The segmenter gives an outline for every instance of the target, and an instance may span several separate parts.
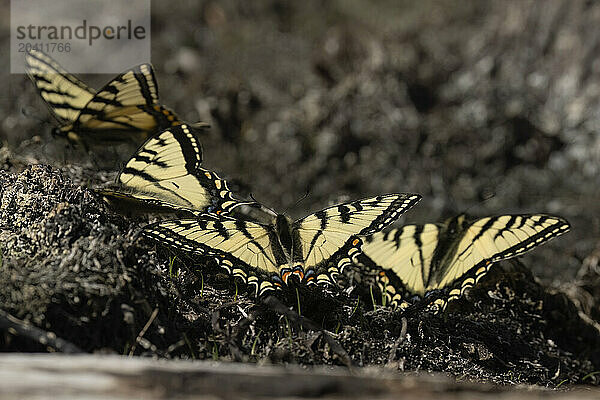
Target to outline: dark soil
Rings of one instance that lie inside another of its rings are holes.
[[[164,103],[188,121],[208,121],[213,128],[201,137],[205,155],[204,166],[227,178],[236,192],[298,217],[336,201],[388,192],[418,192],[425,197],[401,222],[434,222],[463,211],[482,216],[510,212],[545,212],[559,214],[572,222],[572,231],[516,262],[499,264],[464,298],[452,304],[444,315],[433,315],[418,306],[403,314],[380,306],[379,295],[357,286],[353,291],[303,289],[260,300],[246,294],[246,288],[203,260],[193,260],[138,237],[140,228],[157,217],[146,215],[127,217],[109,209],[89,188],[108,184],[133,149],[93,149],[89,154],[50,137],[46,111],[30,82],[22,76],[1,76],[10,95],[2,107],[0,162],[0,236],[2,255],[0,276],[0,351],[86,351],[175,358],[234,360],[265,363],[336,364],[353,368],[373,364],[406,371],[443,371],[457,378],[500,383],[531,383],[552,387],[568,383],[596,384],[600,383],[600,126],[598,53],[600,36],[600,5],[592,2],[460,2],[346,2],[232,1],[153,3],[153,58]],[[111,77],[88,77],[96,88]]]

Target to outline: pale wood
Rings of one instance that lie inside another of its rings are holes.
[[[317,367],[313,368],[289,367],[202,361],[169,361],[111,356],[41,354],[5,354],[0,357],[0,399],[132,399],[136,398],[151,399],[173,398],[184,399],[204,398],[210,399],[312,398],[389,399],[395,398],[424,400],[429,399],[537,399],[541,397],[551,397],[555,399],[600,399],[600,389],[561,391],[551,391],[536,387],[500,387],[486,384],[462,383],[441,375],[421,374],[403,374],[383,368],[356,369],[352,372],[345,368]]]

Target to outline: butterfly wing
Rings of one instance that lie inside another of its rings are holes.
[[[441,288],[452,287],[449,300],[457,298],[486,274],[493,263],[519,256],[548,241],[568,231],[571,227],[566,220],[560,217],[542,214],[527,214],[525,215],[503,215],[478,219],[467,228],[454,250],[443,258],[440,265],[437,287]]]
[[[213,172],[200,168],[202,157],[201,145],[189,127],[185,124],[170,128],[147,140],[135,153],[122,170],[117,178],[120,188],[115,191],[99,191],[103,195],[118,199],[123,197],[155,206],[188,211],[194,213],[211,212],[219,214],[225,214],[242,204],[252,204],[248,202],[242,202],[235,199],[226,182]]]
[[[62,123],[72,123],[76,121],[81,111],[92,99],[96,94],[95,90],[89,87],[73,75],[64,70],[55,60],[40,51],[32,50],[26,54],[26,70],[41,96],[57,119]]]
[[[435,224],[426,224],[424,225],[406,225],[398,229],[392,230],[386,233],[380,232],[366,238],[362,249],[363,253],[361,257],[367,266],[379,272],[377,279],[378,284],[383,293],[387,295],[389,301],[395,306],[401,306],[406,298],[412,294],[423,296],[427,289],[427,282],[431,272],[431,262],[438,243],[441,227]]]
[[[435,289],[448,289],[448,295],[446,300],[439,301],[438,306],[443,310],[446,302],[458,298],[484,276],[494,262],[518,256],[568,231],[570,227],[567,221],[559,217],[541,214],[505,215],[482,218],[461,229],[456,237],[451,237],[446,228],[436,224],[416,225],[409,225],[386,234],[377,234],[367,239],[363,249],[364,255],[381,271],[377,282],[392,303],[404,307],[406,297],[411,294],[422,296]],[[447,248],[446,254],[438,254],[440,247]]]
[[[158,104],[158,87],[153,68],[150,64],[142,64],[119,75],[102,88],[82,109],[78,117],[74,122],[61,128],[62,133],[73,140],[80,141],[117,142],[126,138],[138,140],[145,140],[154,132],[182,123],[173,112]]]
[[[362,241],[359,236],[369,235],[382,229],[398,218],[421,199],[421,195],[402,193],[400,194],[389,194],[342,204],[330,207],[294,222],[292,229],[297,232],[301,244],[302,256],[304,261],[305,275],[308,279],[313,273],[318,283],[325,283],[330,281],[350,263],[352,258],[359,254]],[[339,258],[336,265],[328,265]]]
[[[234,276],[241,278],[244,282],[255,286],[258,296],[279,287],[280,283],[278,266],[283,262],[277,247],[271,246],[275,239],[273,231],[270,227],[242,220],[225,217],[212,217],[207,214],[194,219],[185,219],[159,222],[148,226],[142,231],[144,235],[160,242],[182,250],[200,255],[213,257],[218,264]]]

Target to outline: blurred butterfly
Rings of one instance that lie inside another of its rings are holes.
[[[152,65],[142,64],[122,73],[108,83],[100,90],[96,91],[65,70],[53,59],[40,51],[32,50],[26,54],[26,71],[49,108],[61,125],[53,131],[56,135],[66,137],[69,141],[85,145],[113,143],[128,141],[138,144],[159,131],[182,123],[174,113],[158,103],[158,86]],[[207,125],[201,124],[197,128],[203,128]]]

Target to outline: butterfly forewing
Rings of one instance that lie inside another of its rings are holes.
[[[302,243],[303,257],[307,266],[314,266],[333,254],[350,241],[354,240],[354,236],[368,235],[383,228],[392,222],[420,200],[421,196],[414,194],[403,194],[378,195],[377,197],[345,203],[327,208],[296,221],[293,226],[299,233]]]
[[[26,70],[39,92],[41,96],[48,105],[53,114],[63,123],[72,123],[77,119],[81,111],[86,105],[95,95],[95,90],[89,87],[77,78],[66,71],[55,61],[43,53],[32,49],[26,56]]]
[[[152,132],[182,123],[175,114],[158,104],[158,87],[152,66],[148,64],[142,64],[117,76],[102,89],[86,104],[78,118],[72,126],[66,126],[62,129],[64,133],[71,132],[85,131],[92,135],[94,131],[106,141],[115,140],[118,136],[128,132],[143,139],[147,138]]]
[[[101,191],[102,195],[113,197],[126,197],[162,207],[185,210],[197,214],[212,212],[219,214],[226,214],[242,204],[251,204],[252,202],[237,201],[225,182],[215,173],[200,167],[202,160],[202,149],[193,132],[186,124],[170,128],[147,140],[135,153],[127,163],[117,178],[119,189],[111,191]]]
[[[389,194],[332,206],[294,222],[293,227],[298,232],[301,243],[305,271],[314,270],[321,280],[326,281],[332,278],[350,263],[350,259],[344,257],[348,252],[351,258],[356,257],[359,253],[362,242],[359,236],[367,235],[382,229],[396,219],[421,199],[420,195],[404,193],[400,194]],[[334,267],[326,265],[341,257],[343,259]]]
[[[390,270],[399,277],[406,289],[415,294],[423,295],[427,288],[427,284],[431,271],[431,263],[438,241],[440,227],[435,224],[426,224],[424,225],[406,225],[401,228],[392,230],[386,233],[377,233],[368,238],[363,246],[363,252],[372,262],[385,270]]]
[[[94,98],[87,104],[78,121],[79,123],[84,124],[92,118],[104,119],[104,116],[115,112],[115,108],[122,109],[129,106],[134,106],[154,104],[158,102],[158,87],[156,83],[151,65],[147,64],[142,64],[117,76],[98,92]]]
[[[567,221],[559,217],[541,214],[534,214],[530,215],[505,215],[483,218],[476,221],[467,228],[460,240],[453,258],[445,261],[443,267],[444,275],[439,277],[438,287],[445,287],[473,268],[485,266],[503,260],[515,257],[525,253],[555,237],[567,232],[570,228]]]

